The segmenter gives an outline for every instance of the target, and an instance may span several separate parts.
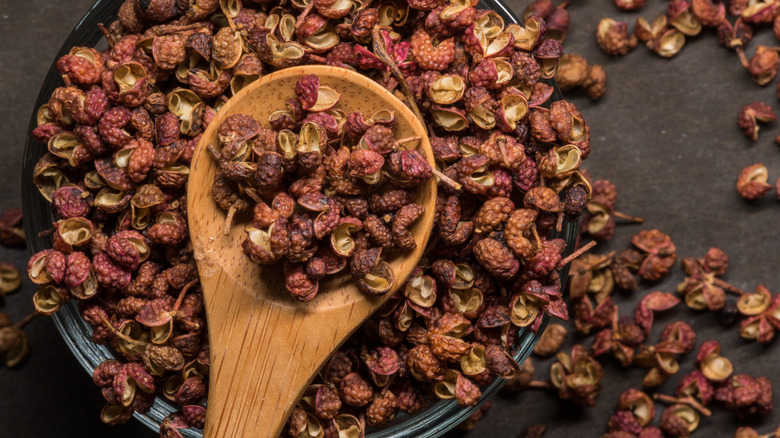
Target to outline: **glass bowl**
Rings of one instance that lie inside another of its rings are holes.
[[[43,83],[28,127],[23,164],[22,191],[25,229],[28,249],[32,254],[51,247],[51,238],[39,237],[40,233],[51,228],[53,217],[50,204],[39,193],[33,182],[33,170],[37,162],[46,152],[46,148],[34,140],[30,134],[37,125],[36,116],[37,109],[47,102],[54,89],[62,85],[61,77],[53,61]],[[367,432],[368,438],[426,438],[440,436],[467,418],[504,385],[505,379],[498,378],[482,389],[483,396],[477,406],[461,409],[454,400],[444,400],[433,403],[413,416],[399,414],[398,418],[382,429],[372,429]],[[105,346],[94,344],[91,340],[92,328],[80,317],[77,304],[70,300],[52,317],[59,332],[82,367],[91,375],[95,367],[106,360],[116,358],[114,352]],[[98,23],[110,23],[115,19],[122,0],[98,0],[82,18],[64,42],[55,59],[67,53],[74,46],[98,46],[104,36],[97,27]],[[163,419],[176,410],[169,402],[158,397],[150,411],[145,414],[134,413],[134,417],[152,430],[157,431]],[[547,314],[537,335],[527,329],[520,329],[514,359],[520,364],[529,356],[550,318]],[[518,18],[499,0],[480,0],[478,7],[485,9],[493,9],[502,16],[507,23],[518,23]],[[564,221],[563,231],[556,236],[564,239],[567,243],[566,256],[572,251],[577,237],[577,226],[575,222]],[[181,430],[185,437],[202,438],[202,431],[195,429]],[[548,81],[555,89],[551,100],[560,100],[561,96],[555,81]],[[565,286],[569,267],[567,265],[560,273]]]

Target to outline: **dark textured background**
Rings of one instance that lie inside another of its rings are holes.
[[[753,204],[742,201],[733,189],[736,176],[744,166],[760,161],[768,166],[772,184],[780,173],[780,152],[773,141],[778,126],[767,125],[756,143],[748,142],[736,126],[736,116],[743,105],[760,99],[778,109],[774,83],[762,89],[754,84],[733,53],[719,47],[711,30],[689,41],[681,54],[672,60],[659,58],[640,45],[624,58],[608,58],[595,45],[594,31],[599,19],[606,16],[628,21],[631,26],[639,15],[650,20],[664,10],[666,2],[654,0],[638,13],[622,14],[607,0],[580,0],[570,6],[572,25],[564,50],[583,54],[590,62],[604,65],[608,75],[608,92],[597,104],[578,92],[567,95],[583,112],[591,126],[593,153],[585,166],[594,177],[611,179],[620,189],[618,210],[646,218],[645,225],[621,225],[610,243],[598,248],[598,252],[628,248],[630,236],[643,228],[657,228],[671,235],[681,256],[702,256],[712,244],[723,248],[731,258],[727,280],[748,291],[761,282],[780,292],[777,219],[779,206],[773,194]],[[135,422],[114,428],[100,424],[101,396],[64,344],[51,321],[41,316],[27,327],[32,347],[31,359],[20,369],[0,369],[0,437],[150,437],[155,435]],[[93,0],[43,1],[0,1],[0,210],[20,205],[21,165],[25,132],[41,82],[62,42]],[[534,423],[548,423],[547,437],[600,436],[620,394],[627,387],[640,385],[644,370],[621,370],[615,362],[606,359],[604,387],[593,410],[555,402],[554,397],[539,391],[496,396],[484,420],[471,432],[451,435],[469,437],[517,437],[522,429]],[[740,339],[737,327],[723,328],[714,323],[713,315],[680,308],[658,317],[650,341],[655,343],[665,322],[684,320],[696,329],[700,339],[719,339],[738,373],[764,374],[780,385],[780,370],[777,366],[778,341],[765,347]],[[643,284],[637,293],[615,295],[623,315],[631,315],[641,293],[657,290],[672,291],[684,276],[677,266],[669,277],[657,284]],[[716,407],[712,417],[704,419],[695,436],[730,436],[739,424],[733,414]],[[21,291],[0,300],[0,309],[17,319],[31,311],[32,284],[26,283]],[[0,248],[0,259],[24,268],[27,252]],[[780,408],[767,418],[749,423],[766,434],[780,423]],[[679,377],[694,368],[691,354],[682,361],[681,373],[660,389],[670,394]],[[539,378],[546,379],[549,361],[535,361]],[[769,28],[757,39],[769,45],[777,44]],[[519,14],[527,1],[513,0],[508,4]],[[752,55],[756,42],[747,51]],[[581,341],[589,347],[590,338]]]

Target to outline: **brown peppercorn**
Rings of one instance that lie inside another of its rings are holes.
[[[409,191],[402,189],[396,189],[371,195],[368,200],[368,206],[371,211],[376,214],[392,213],[396,211],[413,200],[412,195]]]
[[[751,57],[748,65],[748,69],[753,79],[758,85],[762,86],[766,85],[773,80],[776,75],[780,66],[780,56],[776,49],[761,45],[756,48],[755,54]]]
[[[775,113],[769,105],[763,102],[754,102],[744,106],[740,111],[738,118],[738,125],[749,139],[755,141],[758,139],[759,130],[759,126],[758,122],[772,122],[777,120]]]
[[[501,227],[515,208],[514,204],[509,198],[501,197],[497,197],[487,200],[477,212],[474,218],[475,228],[475,232],[482,234],[487,234]]]
[[[322,385],[318,387],[315,396],[315,415],[322,420],[329,420],[336,416],[341,408],[342,404],[341,400],[339,398],[339,394],[335,387],[330,387],[327,385]]]
[[[726,12],[726,8],[724,4],[719,2],[715,2],[711,0],[692,0],[690,8],[693,15],[703,26],[714,27],[718,26],[725,20]]]
[[[424,207],[420,204],[411,204],[405,205],[398,210],[394,216],[391,230],[394,244],[398,247],[404,249],[414,249],[417,245],[412,234],[408,228],[421,217],[424,212]]]
[[[627,23],[623,22],[618,22],[609,18],[604,18],[598,23],[596,34],[598,46],[607,54],[613,56],[622,56],[627,54],[629,50],[637,44],[637,38],[633,35],[629,36]]]
[[[648,254],[639,268],[639,276],[648,281],[658,281],[668,273],[676,260],[676,247],[669,236],[657,230],[644,230],[632,237],[632,244]]]
[[[588,75],[588,63],[582,56],[572,53],[566,53],[561,58],[556,72],[555,79],[562,92],[582,86]]]
[[[368,425],[375,427],[379,426],[393,420],[397,411],[396,396],[392,393],[388,387],[384,387],[380,393],[375,396],[373,401],[368,407],[366,411],[366,421]]]
[[[559,351],[565,340],[567,332],[566,328],[559,324],[550,324],[543,333],[533,351],[537,355],[543,357],[551,356]]]
[[[390,229],[384,221],[375,215],[372,214],[367,216],[363,223],[363,226],[365,230],[371,238],[374,243],[381,247],[391,247],[393,244],[393,237]]]
[[[699,413],[687,405],[675,404],[663,411],[659,426],[669,436],[685,437],[689,436],[698,427],[699,421]]]
[[[586,76],[582,84],[582,88],[589,97],[594,100],[599,100],[606,92],[606,83],[607,77],[605,69],[600,65],[594,64],[588,66]]]
[[[755,163],[755,164],[745,167],[740,173],[737,179],[736,186],[738,194],[744,199],[749,200],[754,200],[762,197],[769,193],[772,189],[771,185],[767,183],[768,177],[768,169],[761,163]]]
[[[435,48],[432,42],[432,38],[423,27],[419,27],[412,35],[410,40],[411,54],[421,69],[426,70],[437,70],[439,71],[446,70],[454,58],[455,50],[455,42],[452,38],[442,41]]]
[[[485,238],[476,243],[473,249],[474,255],[476,259],[486,270],[500,279],[507,280],[513,277],[519,269],[520,264],[509,249],[501,242],[492,238]]]
[[[409,355],[407,361],[408,366],[411,373],[418,380],[430,382],[437,382],[444,379],[446,369],[446,365],[435,356],[428,345],[420,344],[409,350]]]
[[[373,388],[370,383],[366,380],[357,372],[352,372],[343,377],[339,385],[339,393],[343,401],[347,404],[354,407],[360,407],[368,405],[372,401],[374,393]]]

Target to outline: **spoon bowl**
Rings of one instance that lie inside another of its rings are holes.
[[[397,118],[396,138],[420,136],[418,149],[434,167],[433,154],[423,125],[404,104],[391,93],[367,77],[345,69],[327,66],[306,66],[284,69],[265,76],[240,91],[223,106],[205,131],[193,156],[187,192],[187,205],[189,228],[203,292],[210,339],[210,364],[208,406],[205,430],[206,437],[231,437],[278,436],[300,396],[330,355],[373,313],[383,305],[404,282],[417,264],[429,239],[434,220],[437,185],[435,177],[416,188],[414,201],[424,206],[424,215],[409,229],[416,240],[416,248],[407,252],[391,253],[388,261],[396,277],[389,293],[381,296],[369,296],[359,291],[347,269],[321,281],[318,296],[306,303],[298,302],[286,290],[281,263],[271,266],[261,266],[253,263],[240,246],[246,235],[241,218],[237,216],[229,234],[222,233],[226,216],[211,197],[211,190],[218,165],[206,146],[217,143],[217,129],[229,114],[249,114],[265,127],[269,127],[268,116],[274,111],[284,108],[285,100],[295,97],[293,90],[298,79],[307,74],[317,74],[322,85],[331,87],[342,95],[337,107],[347,114],[355,110],[370,115],[381,109],[393,110]]]

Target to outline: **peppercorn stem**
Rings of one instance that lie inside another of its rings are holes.
[[[160,36],[174,34],[176,33],[202,29],[205,26],[199,22],[198,22],[187,25],[179,26],[170,26],[168,27],[164,26],[154,27],[154,36]]]
[[[114,46],[116,42],[113,36],[102,23],[98,23],[97,26],[98,28],[105,37],[108,43],[109,47],[113,49]]]
[[[235,204],[232,204],[229,209],[227,213],[224,225],[223,232],[225,236],[229,235],[231,230],[232,226],[233,219],[237,209]]]
[[[749,63],[741,47],[736,47],[735,50],[737,53],[739,57],[740,61],[744,68],[748,69],[749,67]]]
[[[620,212],[618,211],[613,211],[613,215],[617,218],[625,220],[631,222],[639,223],[643,223],[644,219],[640,217],[631,216]]]
[[[541,248],[543,246],[539,235],[535,225],[531,225],[530,229],[534,238],[537,248]]]
[[[226,19],[231,30],[236,31],[237,29],[237,28],[232,18],[228,15],[224,15]]]
[[[423,137],[419,136],[411,136],[413,137],[409,137],[397,140],[396,141],[399,145],[416,141],[420,140]]]
[[[619,315],[618,314],[618,306],[614,306],[612,314],[611,323],[611,327],[613,331],[613,333],[617,333],[619,327],[618,320]]]
[[[703,415],[708,417],[712,414],[710,410],[704,406],[692,397],[688,396],[678,398],[663,394],[656,393],[652,396],[656,400],[667,403],[674,404],[678,403],[687,405],[692,408],[697,410]]]
[[[213,144],[209,144],[205,147],[207,147],[207,149],[217,161],[218,159],[219,161],[221,153],[220,155],[220,153]]]
[[[24,327],[24,326],[35,318],[40,315],[40,313],[36,311],[32,312],[24,317],[15,324],[14,325],[15,328],[20,329]]]
[[[563,212],[560,212],[558,215],[556,223],[556,231],[560,233],[562,230],[564,214]]]
[[[397,81],[398,81],[402,91],[407,100],[407,104],[421,123],[424,123],[424,119],[417,105],[413,94],[405,78],[396,64],[387,52],[381,32],[384,30],[392,30],[384,26],[375,26],[372,31],[373,46],[375,54],[382,62],[386,64]]]
[[[173,310],[175,311],[179,309],[188,290],[194,285],[200,281],[197,277],[196,279],[192,280],[183,287],[174,305]]]
[[[244,192],[248,196],[253,200],[256,204],[265,203],[265,202],[255,189],[250,187],[245,189]],[[241,188],[241,186],[238,187]]]
[[[121,332],[116,329],[113,325],[103,314],[99,314],[99,317],[107,328],[117,337],[131,344],[146,345],[150,343],[139,340],[134,339]]]
[[[552,389],[552,387],[551,383],[546,381],[533,380],[528,384],[528,388],[548,389]]]
[[[713,284],[714,284],[730,292],[734,293],[738,295],[742,295],[746,294],[746,292],[720,279],[716,277],[713,277]]]
[[[308,15],[311,11],[314,5],[314,2],[309,2],[309,3],[301,12],[299,16],[298,16],[294,25],[294,28],[296,31],[302,27]]]
[[[561,269],[569,263],[581,255],[589,250],[596,245],[596,241],[591,241],[577,249],[570,255],[560,260],[557,266],[558,269]]]
[[[431,166],[432,172],[435,176],[439,178],[439,180],[452,188],[457,191],[460,191],[462,188],[461,184],[453,180],[437,169],[436,166]]]

